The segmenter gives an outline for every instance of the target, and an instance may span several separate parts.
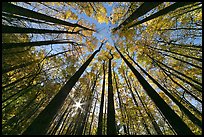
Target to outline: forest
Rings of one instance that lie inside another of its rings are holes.
[[[2,135],[8,135],[202,135],[202,2],[2,2],[2,127]]]

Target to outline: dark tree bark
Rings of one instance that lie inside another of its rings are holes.
[[[78,129],[76,131],[76,135],[82,135],[85,128],[86,120],[86,119],[90,118],[88,117],[88,113],[90,113],[91,108],[91,104],[92,104],[95,92],[96,84],[98,78],[98,74],[96,74],[96,78],[95,79],[91,90],[87,101],[87,105],[84,111],[85,114],[82,115],[82,120],[80,124],[79,125]]]
[[[75,24],[71,23],[58,19],[42,14],[37,12],[26,9],[12,4],[5,2],[3,2],[2,5],[2,11],[7,12],[12,14],[16,14],[24,16],[33,18],[46,21],[46,22],[50,22],[63,25],[68,26],[74,27],[78,27],[82,28],[86,30],[90,30],[93,31],[95,30],[91,29],[85,27],[78,24]],[[16,10],[13,10],[14,9]]]
[[[164,71],[168,72],[172,75],[173,75],[184,82],[188,84],[195,89],[200,92],[202,92],[202,88],[199,86],[195,85],[192,83],[181,77],[180,76],[173,73],[169,71],[165,70]],[[154,61],[157,65],[158,67],[159,65],[158,61],[154,59],[147,54],[146,55]],[[161,63],[160,62],[160,64],[161,64]],[[162,64],[163,66],[163,63]],[[166,65],[165,66],[166,68]]]
[[[122,58],[134,74],[146,92],[156,105],[161,111],[172,126],[177,133],[177,134],[182,135],[194,135],[194,134],[190,129],[182,120],[168,105],[158,94],[151,86],[143,77],[132,65],[122,54],[117,48],[115,45],[115,47],[116,49]]]
[[[161,85],[151,76],[137,63],[128,55],[129,58],[139,67],[141,71],[151,79],[163,92],[181,109],[181,111],[183,111],[191,121],[199,127],[202,128],[202,122],[196,117],[185,107],[170,93]]]
[[[124,131],[125,134],[128,135],[127,130],[127,128],[125,124],[125,117],[123,112],[122,101],[120,95],[120,93],[118,89],[118,86],[115,73],[114,69],[113,67],[114,80],[115,80],[117,95],[118,95],[119,105],[122,117],[122,120]]]
[[[89,128],[89,134],[87,135],[91,135],[92,134],[91,131],[94,118],[95,114],[96,105],[98,98],[98,93],[97,96],[94,106],[92,114],[91,122]]]
[[[142,114],[136,99],[135,96],[136,95],[134,95],[129,82],[127,79],[125,72],[123,70],[123,75],[128,88],[130,92],[135,105],[139,108],[138,109],[140,117],[142,117],[142,123],[148,135],[151,135],[151,133],[149,129],[148,128],[147,123],[146,125],[146,120],[144,118],[143,114]]]
[[[128,25],[126,24],[130,23],[139,17],[142,16],[154,8],[162,3],[163,2],[144,2],[141,6],[134,11],[129,17],[116,28],[113,30],[116,31],[122,27],[123,26]]]
[[[10,14],[11,13],[4,13],[3,11],[2,15],[7,19],[7,17],[12,18],[14,18],[20,21],[21,20],[23,20],[31,22],[38,23],[38,24],[42,23],[50,25],[52,25],[52,24],[47,22],[33,19],[25,17],[22,17]]]
[[[200,58],[198,58],[186,55],[181,54],[173,51],[161,49],[156,48],[149,46],[148,45],[149,48],[158,50],[159,51],[163,51],[168,52],[173,54],[182,56],[188,58],[196,60],[200,62],[202,62],[202,59]]]
[[[64,101],[75,84],[83,73],[94,57],[100,50],[102,46],[105,43],[102,43],[99,49],[94,52],[89,58],[79,69],[68,81],[61,89],[51,101],[46,107],[38,116],[26,130],[23,134],[27,135],[32,134],[46,134],[47,131],[50,124],[50,123],[57,112],[61,107],[63,105]]]
[[[103,113],[104,99],[105,85],[105,73],[106,75],[105,71],[106,73],[105,64],[105,60],[103,63],[103,80],[102,89],[101,100],[100,109],[98,121],[97,135],[102,135],[103,123]]]
[[[128,27],[129,28],[133,27],[148,21],[158,17],[164,15],[177,9],[184,6],[195,3],[193,2],[177,2],[173,4],[155,13],[154,14],[147,17],[142,20],[139,21],[135,23]]]
[[[112,57],[110,58],[109,59],[108,74],[108,102],[107,117],[107,135],[117,135],[116,127],[115,116],[114,100],[113,90],[112,81],[111,63],[112,58],[113,60],[113,55],[111,53],[110,51],[110,53]]]
[[[76,45],[81,45],[77,43],[72,41],[64,40],[66,41],[60,40],[51,40],[49,41],[38,41],[32,42],[16,43],[2,43],[2,49],[8,49],[21,47],[25,47],[40,46],[54,44],[67,44],[65,43]]]
[[[187,64],[199,69],[202,69],[202,67],[196,65],[189,62],[183,60],[170,55],[159,52],[160,53],[165,56],[167,56],[179,61],[180,61]]]
[[[144,106],[145,111],[149,117],[154,127],[154,128],[158,135],[163,135],[163,134],[159,126],[156,122],[156,121],[153,116],[151,112],[147,109],[147,105],[143,102],[137,91],[135,87],[133,87],[135,92],[136,92],[137,95],[139,99],[142,104],[143,108]]]
[[[201,103],[203,102],[198,98],[198,97],[193,94],[188,90],[180,84],[174,80],[171,76],[171,75],[168,74],[165,69],[160,66],[160,65],[156,63],[158,67],[162,70],[165,75],[169,77],[172,81],[182,89],[184,90],[184,92],[188,93],[190,95],[195,99]]]
[[[79,31],[81,30],[74,32],[69,31],[57,30],[41,29],[32,28],[28,28],[16,27],[12,26],[2,25],[2,33],[35,33],[40,34],[51,33],[56,34],[60,33],[61,35],[61,33],[76,34],[80,34]]]

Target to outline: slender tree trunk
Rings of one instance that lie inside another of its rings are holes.
[[[184,82],[188,84],[192,87],[198,91],[202,92],[202,88],[199,86],[195,85],[183,78],[178,75],[175,74],[171,72],[164,69],[164,71],[166,71],[170,73],[172,75],[173,75]],[[153,60],[157,65],[158,66],[160,66],[158,62],[147,54],[147,56]],[[160,68],[162,68],[161,66]],[[160,64],[161,64],[161,63],[160,62]],[[166,65],[165,64],[165,66],[166,66]]]
[[[121,104],[122,101],[120,95],[120,93],[118,89],[118,86],[115,73],[114,69],[113,67],[114,81],[115,79],[116,89],[119,101],[119,105],[122,117],[122,121],[125,135],[128,135],[126,126],[125,123],[125,119],[124,121],[125,118],[123,112],[122,102]]]
[[[137,22],[128,27],[129,28],[133,27],[148,21],[158,17],[164,15],[177,9],[184,6],[195,3],[193,2],[177,2],[173,4],[155,13]]]
[[[180,84],[174,80],[171,76],[171,75],[168,74],[165,69],[160,66],[160,65],[156,63],[158,67],[162,70],[164,74],[168,77],[177,85],[182,89],[185,90],[183,91],[190,95],[195,99],[201,103],[203,102],[198,98],[198,97],[193,94]]]
[[[82,135],[83,133],[84,128],[86,123],[86,119],[88,119],[88,113],[90,112],[91,108],[91,104],[92,104],[95,92],[96,84],[98,76],[98,74],[96,74],[96,78],[95,78],[93,86],[90,92],[90,94],[87,101],[87,105],[85,109],[85,112],[83,113],[85,113],[82,117],[82,121],[79,127],[76,132],[76,135]]]
[[[147,123],[146,125],[146,120],[144,118],[142,112],[141,114],[141,109],[140,109],[134,94],[133,93],[133,92],[129,83],[126,76],[125,72],[123,70],[123,76],[124,74],[125,81],[130,92],[135,105],[139,108],[138,109],[140,117],[142,117],[142,123],[148,135],[151,135],[151,133],[149,129],[148,128]]]
[[[78,27],[82,28],[86,30],[90,30],[93,31],[93,29],[90,29],[85,27],[78,24],[75,24],[71,23],[55,18],[49,16],[33,11],[17,6],[6,2],[3,2],[2,5],[2,11],[7,12],[12,14],[16,14],[24,16],[33,18],[43,20],[47,22],[50,22],[63,25],[74,27]],[[16,10],[13,10],[14,9]]]
[[[158,50],[159,51],[163,51],[177,55],[178,55],[188,58],[196,60],[200,62],[202,62],[202,59],[200,58],[193,57],[186,55],[181,54],[176,52],[167,50],[155,48],[150,46],[148,46],[149,48]]]
[[[177,133],[177,134],[182,135],[194,135],[194,134],[190,129],[182,120],[168,105],[158,94],[151,86],[143,77],[132,65],[122,54],[117,48],[115,45],[115,47],[116,49],[125,62],[134,74],[146,92],[156,105],[161,111],[170,123],[174,129]]]
[[[181,110],[182,111],[184,112],[191,121],[199,127],[202,128],[202,122],[196,117],[185,107],[170,93],[162,86],[151,76],[138,64],[128,55],[128,56],[141,70],[144,74],[148,76],[148,78],[150,78],[154,83],[155,84],[171,99]]]
[[[157,60],[158,63],[161,64],[167,68],[171,70],[184,77],[188,79],[201,86],[202,86],[202,83],[199,82],[193,79],[185,74],[182,73],[172,68]],[[150,56],[149,55],[149,57],[150,57]]]
[[[159,52],[160,53],[165,56],[167,56],[179,61],[180,61],[187,64],[199,69],[202,69],[202,67],[196,65],[189,62],[183,60],[170,55]]]
[[[51,33],[55,34],[60,33],[61,35],[61,33],[76,34],[80,34],[79,31],[75,32],[68,31],[58,30],[41,29],[32,28],[28,28],[16,27],[12,26],[2,25],[2,33],[22,33],[20,34],[25,33],[35,33],[40,34]]]
[[[11,13],[3,13],[1,14],[5,17],[14,18],[19,20],[23,20],[31,22],[38,23],[38,24],[42,23],[50,25],[52,25],[52,24],[47,22],[33,19],[30,19],[26,17],[22,17],[10,14]]]
[[[98,93],[97,96],[94,106],[92,114],[91,122],[89,128],[89,134],[88,135],[94,134],[92,133],[91,132],[92,126],[94,118],[95,114],[94,116],[95,111],[98,98]]]
[[[156,121],[150,111],[148,111],[147,106],[142,100],[137,91],[135,87],[133,87],[135,92],[136,92],[137,95],[139,99],[142,104],[142,105],[144,108],[152,123],[154,127],[154,128],[158,135],[163,135],[163,134],[160,128],[156,122]]]
[[[68,81],[61,89],[51,101],[46,107],[38,116],[26,130],[23,134],[28,134],[26,135],[33,134],[46,134],[47,131],[49,127],[50,123],[57,112],[61,107],[63,105],[64,101],[68,95],[72,88],[78,80],[83,73],[94,57],[100,50],[102,46],[105,43],[102,43],[99,49],[94,52],[89,58],[79,69]]]
[[[196,45],[180,44],[177,44],[170,41],[171,42],[160,41],[162,40],[157,40],[157,42],[163,43],[169,45],[171,45],[172,43],[172,45],[181,47],[186,48],[196,48],[201,49],[202,48],[202,46]],[[203,50],[201,50],[201,51],[202,51]]]
[[[122,27],[123,26],[128,25],[126,24],[130,23],[139,17],[142,16],[154,8],[162,3],[163,2],[144,2],[141,6],[134,11],[129,17],[116,28],[114,30],[116,31]]]
[[[104,134],[102,135],[105,135],[107,131],[107,127],[106,124],[107,126],[106,120],[107,122],[107,114],[106,116],[107,112],[107,105],[106,100],[105,98],[104,104],[105,106],[104,107],[105,111],[103,121],[103,126],[104,124],[103,128],[104,126],[103,131]]]
[[[16,43],[2,43],[2,49],[9,49],[21,47],[27,47],[40,46],[54,44],[67,44],[65,43],[76,45],[80,45],[77,43],[72,41],[64,40],[66,41],[58,40],[52,40],[48,41],[38,41],[32,42]]]
[[[106,71],[105,66],[105,60],[103,63],[103,80],[102,89],[101,100],[100,109],[98,121],[97,135],[102,135],[103,123],[103,111],[104,99],[105,85],[105,76],[106,72],[105,74]]]
[[[107,135],[117,135],[116,127],[115,116],[114,100],[113,90],[112,81],[111,63],[112,58],[113,60],[113,55],[110,53],[112,57],[110,58],[109,59],[108,75],[108,104],[107,119]]]

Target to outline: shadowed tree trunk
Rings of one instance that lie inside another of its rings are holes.
[[[128,55],[129,58],[140,68],[142,72],[150,78],[162,91],[181,109],[181,111],[183,111],[191,121],[199,127],[202,128],[202,122],[196,117],[185,107],[170,93],[161,85],[151,76],[138,64]]]
[[[32,42],[16,43],[2,43],[2,49],[8,49],[21,47],[25,47],[40,46],[54,44],[67,44],[65,43],[76,45],[81,45],[77,43],[72,41],[64,40],[51,40],[49,41],[38,41]]]
[[[130,92],[134,103],[138,109],[139,113],[139,115],[142,119],[142,123],[148,135],[151,135],[151,133],[149,129],[148,128],[147,123],[146,125],[146,120],[144,118],[143,114],[141,113],[141,109],[140,109],[134,94],[133,93],[133,92],[129,83],[126,76],[125,72],[123,70],[123,75],[128,88]]]
[[[78,27],[82,28],[86,30],[89,30],[93,31],[93,29],[90,29],[85,27],[78,24],[75,24],[71,23],[49,16],[33,11],[17,6],[6,2],[3,2],[2,5],[2,11],[14,14],[16,14],[24,16],[33,18],[43,20],[47,22],[50,22],[63,25],[74,27]],[[13,10],[14,9],[16,10]]]
[[[36,134],[40,135],[41,134],[46,134],[47,130],[48,130],[50,123],[57,112],[61,107],[63,105],[64,101],[68,95],[72,88],[78,80],[83,73],[94,57],[100,50],[102,46],[105,43],[102,43],[99,49],[94,52],[89,58],[79,69],[68,81],[61,89],[51,101],[46,107],[38,116],[31,124],[26,130],[23,134],[27,135]]]
[[[162,3],[163,2],[144,2],[141,6],[134,11],[129,17],[116,28],[113,30],[116,31],[122,27],[123,26],[128,25],[126,24],[130,23],[139,17],[142,16],[154,8]]]
[[[108,74],[108,102],[107,117],[107,135],[116,135],[117,133],[116,128],[115,115],[114,100],[113,90],[112,81],[111,63],[112,58],[113,60],[113,54],[112,56],[111,52],[110,50],[111,58],[109,58]]]
[[[118,95],[119,105],[122,117],[122,120],[124,131],[125,134],[128,135],[127,130],[125,123],[125,120],[123,119],[125,119],[123,111],[122,102],[120,95],[120,93],[118,89],[118,86],[115,73],[114,69],[113,67],[114,80],[115,80],[117,95]]]
[[[105,85],[105,71],[106,73],[105,64],[105,60],[103,63],[103,80],[102,89],[101,100],[100,109],[98,121],[97,135],[102,135],[103,123],[103,113],[104,99]]]
[[[50,33],[55,34],[60,33],[61,35],[61,33],[76,34],[80,34],[79,31],[81,30],[74,32],[69,31],[57,30],[41,29],[32,28],[28,28],[16,27],[12,26],[2,25],[2,33],[22,33],[20,34],[25,33],[34,33],[41,34]]]
[[[91,122],[89,128],[89,134],[87,135],[91,135],[92,134],[91,131],[94,118],[95,114],[96,105],[98,98],[98,93],[97,96],[94,106],[92,114]]]
[[[168,72],[172,75],[173,75],[184,82],[188,84],[195,89],[200,92],[202,92],[202,88],[199,86],[195,85],[192,83],[181,77],[180,76],[173,73],[164,69],[164,70]],[[159,64],[161,64],[163,65],[163,63],[159,62],[161,63],[158,63],[158,61],[154,59],[147,54],[146,55],[151,59],[159,66]],[[164,65],[165,67],[170,68],[168,66]]]
[[[155,13],[145,18],[144,19],[137,22],[128,27],[129,28],[133,27],[148,21],[158,17],[164,15],[177,9],[184,6],[195,3],[193,2],[177,2],[173,4]]]
[[[96,74],[96,78],[95,79],[91,90],[87,101],[87,105],[84,111],[85,114],[82,115],[82,121],[80,121],[78,129],[76,131],[76,135],[82,135],[85,128],[84,129],[86,122],[86,118],[88,123],[89,116],[88,118],[88,113],[90,113],[92,103],[93,103],[94,94],[95,94],[96,83],[98,78],[98,74]]]
[[[202,69],[202,67],[196,65],[189,62],[183,60],[170,55],[159,52],[160,53],[165,56],[167,56],[179,61],[180,61],[187,64],[199,69]]]
[[[190,129],[182,120],[168,105],[158,94],[151,86],[143,77],[132,65],[122,54],[117,48],[115,45],[115,47],[116,49],[122,58],[134,74],[146,92],[156,105],[161,111],[172,126],[179,136],[180,135],[194,135],[194,134]]]
[[[196,60],[200,62],[202,62],[202,59],[200,58],[198,58],[186,55],[181,54],[173,51],[162,49],[155,48],[150,46],[146,46],[152,49],[155,49],[159,51],[163,51],[177,55],[181,56],[192,59]]]

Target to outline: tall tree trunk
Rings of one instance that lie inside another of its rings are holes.
[[[183,60],[170,55],[159,52],[160,53],[165,56],[167,56],[179,61],[180,61],[187,64],[199,69],[202,69],[202,67],[196,65],[189,62]]]
[[[188,76],[187,75],[180,72],[172,68],[157,60],[158,63],[161,64],[170,70],[171,70],[184,77],[187,79],[188,79],[201,86],[202,86],[202,83],[199,82]],[[149,57],[150,57],[150,56],[149,55]]]
[[[199,86],[195,85],[192,83],[181,77],[180,76],[173,73],[164,69],[164,71],[166,71],[170,73],[172,75],[173,75],[184,82],[188,84],[192,87],[198,91],[202,92],[202,88]],[[160,66],[158,62],[158,61],[154,59],[147,54],[146,55],[154,61],[157,65],[158,66]],[[163,66],[163,63],[159,63],[162,64]],[[167,66],[165,65],[164,65],[165,67]],[[162,67],[160,67],[160,68],[161,68]]]
[[[94,119],[96,106],[98,98],[98,93],[97,96],[94,106],[92,114],[91,122],[89,128],[89,134],[87,135],[91,135],[92,133],[91,132],[93,121]]]
[[[177,2],[173,4],[155,13],[137,22],[128,27],[129,28],[133,27],[148,21],[158,17],[164,15],[177,9],[184,6],[195,3],[193,2]]]
[[[40,34],[51,33],[55,34],[60,33],[61,35],[61,33],[76,34],[80,34],[79,31],[75,32],[68,31],[58,30],[43,29],[29,28],[16,27],[12,26],[2,25],[2,33],[22,33],[20,34],[25,33],[35,33]]]
[[[151,133],[149,129],[148,128],[147,123],[146,125],[146,120],[144,118],[143,114],[141,113],[141,109],[140,109],[134,94],[133,93],[133,92],[129,83],[126,76],[125,72],[123,70],[123,75],[125,79],[125,81],[131,94],[133,100],[135,105],[138,107],[139,114],[142,119],[142,123],[148,135],[151,135]]]
[[[115,73],[115,72],[113,67],[114,80],[115,80],[117,95],[118,95],[119,105],[122,117],[122,121],[125,135],[128,135],[127,130],[125,123],[125,119],[123,111],[122,102],[120,95],[120,93],[118,89],[118,86]]]
[[[185,90],[183,91],[190,95],[195,99],[201,103],[203,102],[198,98],[198,97],[191,93],[192,92],[188,90],[180,84],[173,79],[170,74],[167,73],[165,69],[161,67],[158,63],[156,63],[158,67],[162,70],[164,74],[172,80],[172,82],[173,82],[177,85],[182,89]]]
[[[78,24],[75,24],[71,23],[55,18],[40,13],[30,10],[14,5],[6,2],[3,2],[2,5],[2,11],[7,12],[12,14],[16,14],[24,16],[33,18],[43,20],[47,22],[50,22],[63,25],[74,27],[78,27],[82,28],[86,30],[90,30],[93,31],[95,30],[91,29],[85,27]],[[13,10],[14,9],[16,10]]]
[[[137,63],[128,55],[128,56],[140,69],[144,74],[148,76],[148,78],[150,78],[153,82],[155,84],[171,99],[181,110],[182,111],[184,112],[191,121],[199,127],[202,128],[202,122],[196,117],[185,107],[170,93],[161,85],[151,76]]]
[[[75,84],[83,73],[94,57],[100,50],[102,46],[105,43],[102,43],[98,50],[95,51],[89,58],[79,69],[68,81],[61,89],[51,101],[46,107],[38,116],[26,130],[23,134],[28,134],[26,135],[33,134],[46,134],[47,131],[49,127],[50,123],[55,115],[61,107],[63,105],[64,101]]]
[[[65,41],[61,40],[51,40],[49,41],[38,41],[32,42],[16,43],[2,43],[2,49],[8,49],[21,47],[25,47],[40,46],[54,44],[67,44],[65,43],[76,45],[81,45],[77,43],[72,41],[64,40]]]
[[[82,115],[82,119],[81,123],[76,132],[76,135],[82,135],[83,133],[86,122],[86,119],[88,119],[88,113],[90,113],[91,107],[92,102],[93,104],[93,100],[95,92],[96,84],[98,76],[98,74],[96,74],[96,77],[94,81],[93,86],[90,92],[90,94],[87,101],[87,105],[85,109],[84,115]],[[88,120],[87,121],[88,123]]]
[[[105,71],[106,73],[105,64],[105,60],[103,63],[103,80],[102,89],[101,100],[100,109],[98,121],[97,135],[102,135],[103,123],[103,113],[104,99],[105,85],[105,73],[106,75]]]
[[[156,122],[156,121],[151,113],[147,108],[147,106],[142,100],[137,91],[135,87],[133,87],[135,92],[136,92],[137,95],[139,99],[142,104],[143,108],[144,106],[145,111],[149,117],[154,127],[154,128],[158,135],[163,135],[163,134],[160,128]]]
[[[118,27],[114,29],[116,31],[122,27],[123,26],[128,25],[126,24],[130,23],[139,17],[142,16],[154,8],[162,3],[163,2],[144,2],[141,6],[134,11],[126,20],[121,23]]]
[[[112,58],[113,60],[113,55],[111,53],[110,51],[110,53],[112,57],[110,58],[109,59],[108,74],[108,103],[107,118],[107,135],[117,135],[116,127],[115,116],[114,100],[113,90],[112,81],[111,63]]]
[[[122,54],[117,48],[115,45],[115,47],[116,49],[122,58],[134,74],[142,86],[143,88],[156,105],[161,111],[167,119],[177,133],[177,134],[182,135],[194,135],[194,134],[190,129],[182,120],[168,105],[158,94],[151,86],[143,77],[132,65]]]
[[[202,59],[200,58],[198,58],[186,55],[181,54],[173,51],[162,49],[155,48],[150,46],[146,46],[152,49],[155,49],[159,51],[163,51],[177,55],[181,56],[192,59],[196,60],[200,62],[202,62]]]

